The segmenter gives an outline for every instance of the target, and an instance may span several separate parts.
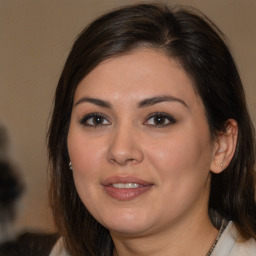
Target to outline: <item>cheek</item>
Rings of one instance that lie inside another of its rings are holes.
[[[147,146],[147,150],[148,158],[156,170],[159,170],[159,175],[169,176],[173,180],[177,180],[179,177],[187,179],[190,176],[195,177],[205,173],[205,176],[208,175],[212,155],[211,151],[211,147],[207,139],[203,139],[195,135],[186,137],[185,133],[181,136],[176,136],[172,138],[163,140],[156,143],[152,143]]]
[[[74,132],[70,131],[67,139],[68,145],[68,150],[73,169],[74,176],[75,180],[78,176],[79,178],[83,177],[94,176],[95,172],[99,169],[99,166],[102,161],[103,153],[104,150],[101,144],[94,141],[91,144],[89,137],[88,139],[85,135],[78,132]]]
[[[158,185],[162,192],[164,206],[167,212],[171,212],[174,216],[178,216],[182,212],[196,204],[197,200],[204,198],[205,192],[208,191],[208,182],[211,153],[210,146],[207,150],[202,144],[201,141],[191,136],[192,139],[183,139],[178,137],[169,141],[165,140],[157,145],[152,143],[148,148],[147,155],[151,162],[151,166],[157,171],[158,175],[157,177]]]
[[[149,155],[148,159],[150,159],[153,165],[157,167],[158,166],[160,170],[163,169],[177,167],[174,169],[180,169],[180,167],[184,166],[189,161],[193,161],[193,157],[190,156],[195,152],[191,152],[191,146],[190,148],[187,142],[186,146],[177,138],[174,139],[166,140],[166,139],[162,141],[158,141],[158,143],[151,143],[147,148],[147,154]]]
[[[97,197],[98,189],[100,189],[98,177],[99,171],[103,169],[99,166],[102,161],[103,154],[102,147],[97,143],[90,143],[90,139],[85,138],[84,134],[79,134],[79,132],[70,132],[68,136],[68,150],[73,170],[73,176],[76,189],[82,201],[89,211],[94,208],[97,201]]]

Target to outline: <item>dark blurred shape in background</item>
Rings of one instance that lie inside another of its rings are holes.
[[[48,255],[52,247],[58,238],[58,234],[53,234],[35,233],[27,232],[16,236],[14,228],[14,222],[17,210],[17,204],[24,190],[24,185],[20,176],[10,159],[9,154],[9,141],[7,132],[3,125],[0,124],[0,256],[44,256]]]
[[[0,244],[11,239],[14,239],[15,236],[13,228],[13,222],[15,218],[16,209],[16,205],[23,192],[24,188],[23,184],[20,177],[17,172],[13,166],[9,157],[9,141],[8,137],[7,132],[4,126],[0,124]]]
[[[0,161],[0,227],[1,225],[0,232],[0,241],[8,240],[13,237],[12,230],[12,223],[15,219],[16,205],[17,200],[21,195],[23,190],[23,186],[19,179],[17,174],[14,171],[10,163],[2,161]]]

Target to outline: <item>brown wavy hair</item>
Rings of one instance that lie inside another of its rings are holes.
[[[67,60],[57,86],[51,122],[48,133],[48,143],[51,181],[50,198],[56,224],[62,236],[71,255],[76,256],[80,255],[103,256],[112,255],[114,246],[108,230],[98,223],[88,211],[79,198],[74,183],[72,173],[69,169],[69,158],[67,150],[67,137],[75,90],[80,81],[101,62],[109,58],[124,54],[136,48],[143,47],[160,50],[168,56],[180,62],[184,69],[193,81],[195,89],[203,101],[212,139],[221,131],[225,131],[227,119],[235,119],[238,124],[238,141],[235,154],[229,166],[221,174],[212,174],[209,204],[209,209],[214,209],[225,218],[234,222],[244,239],[252,237],[256,238],[255,169],[255,138],[254,129],[247,110],[244,92],[239,74],[222,32],[205,16],[198,11],[190,8],[178,7],[171,7],[161,4],[138,4],[120,8],[103,15],[84,29],[75,42]]]

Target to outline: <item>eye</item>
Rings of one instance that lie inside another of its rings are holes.
[[[163,127],[176,123],[176,121],[171,115],[164,113],[152,113],[154,114],[150,114],[150,116],[149,116],[144,124],[151,126],[159,127]]]
[[[85,126],[92,127],[106,126],[111,124],[111,122],[107,120],[107,119],[103,114],[99,113],[91,113],[83,117],[80,121],[81,124]]]

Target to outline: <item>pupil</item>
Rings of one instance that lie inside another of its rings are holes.
[[[95,117],[94,120],[94,124],[101,124],[102,122],[102,118],[100,117]]]
[[[155,119],[155,123],[158,124],[164,124],[164,120],[165,121],[163,117],[156,117]]]

